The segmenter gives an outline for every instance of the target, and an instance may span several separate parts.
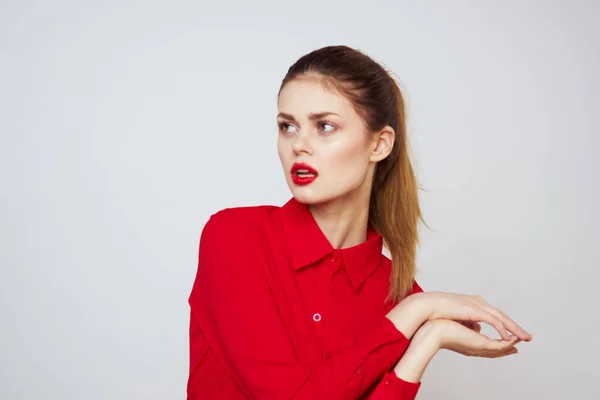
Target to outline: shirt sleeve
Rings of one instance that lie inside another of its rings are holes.
[[[207,341],[228,373],[249,399],[357,399],[390,370],[408,347],[409,341],[388,318],[382,317],[370,332],[332,356],[325,359],[312,362],[299,361],[279,314],[278,306],[271,294],[269,286],[261,270],[259,258],[260,246],[256,246],[249,224],[234,214],[222,211],[211,216],[204,228],[200,240],[197,273],[189,300],[192,312]],[[190,367],[194,367],[194,340],[190,337]],[[201,398],[203,393],[195,393],[193,382],[189,382],[189,392]]]
[[[414,400],[421,385],[421,382],[416,383],[408,382],[401,379],[392,371],[386,373],[376,387],[372,394],[367,398],[370,400]]]
[[[410,382],[403,380],[397,376],[393,370],[390,370],[383,376],[366,399],[373,400],[414,400],[421,386],[421,382]],[[423,291],[416,281],[414,281],[411,294],[418,293]]]

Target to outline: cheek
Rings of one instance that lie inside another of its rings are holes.
[[[347,167],[352,166],[361,166],[366,156],[365,145],[364,143],[357,141],[341,141],[339,142],[329,148],[325,158],[330,161],[332,166],[343,166]]]
[[[351,142],[347,141],[339,143],[338,145],[330,147],[328,154],[324,154],[324,160],[327,170],[335,174],[333,178],[346,181],[359,181],[363,179],[368,165],[368,156],[365,142],[357,141]]]

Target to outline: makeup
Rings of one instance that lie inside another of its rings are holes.
[[[309,165],[304,163],[294,163],[291,169],[291,177],[293,182],[298,185],[306,185],[311,183],[315,180],[318,175],[317,171]]]

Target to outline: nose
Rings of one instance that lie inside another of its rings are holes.
[[[293,152],[297,155],[302,153],[306,153],[311,154],[312,152],[312,148],[307,134],[299,132],[295,136],[292,145]]]

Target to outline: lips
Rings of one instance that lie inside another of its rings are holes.
[[[314,181],[318,175],[317,171],[309,165],[304,163],[294,163],[291,169],[291,174],[292,180],[295,184],[300,185],[305,185],[310,183]]]

